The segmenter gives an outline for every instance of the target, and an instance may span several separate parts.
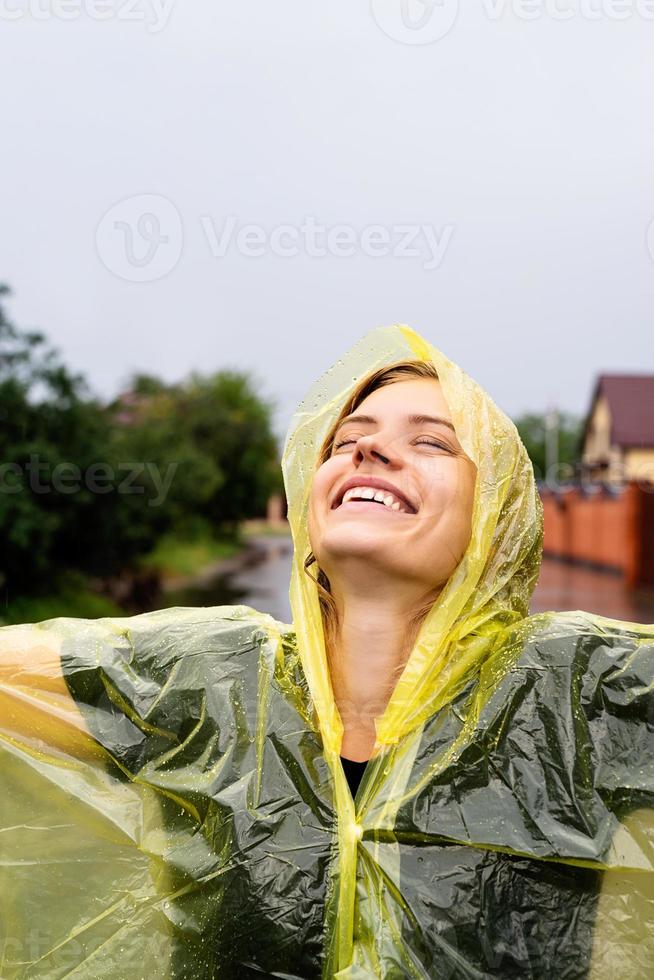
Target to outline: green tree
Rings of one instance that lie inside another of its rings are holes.
[[[206,377],[194,373],[187,381],[170,385],[149,374],[135,374],[125,391],[108,406],[93,398],[83,377],[68,370],[40,332],[19,330],[10,322],[0,302],[0,510],[0,585],[4,585],[5,598],[52,589],[62,572],[73,570],[100,577],[117,574],[151,551],[160,536],[171,530],[184,532],[198,523],[218,536],[235,529],[242,519],[263,513],[270,493],[281,488],[279,452],[271,427],[271,406],[260,397],[258,383],[236,371],[221,371]],[[0,286],[0,299],[9,293],[7,286]]]
[[[261,398],[259,383],[246,373],[229,370],[222,370],[206,377],[194,372],[181,388],[179,410],[187,431],[195,447],[213,461],[224,476],[222,483],[215,488],[201,510],[212,525],[233,528],[243,519],[264,515],[269,495],[281,488],[281,474],[277,441],[273,433],[271,420],[273,404]]]
[[[546,476],[547,453],[546,449],[547,439],[547,418],[546,414],[525,413],[514,421],[534,467],[536,479],[544,480]],[[582,421],[578,416],[562,412],[558,414],[558,474],[551,474],[559,479],[562,472],[576,472],[579,457],[578,450]]]
[[[125,534],[135,542],[140,542],[142,551],[148,551],[151,538],[149,528],[154,525],[158,535],[170,530],[183,532],[194,523],[193,518],[201,516],[212,496],[225,483],[225,475],[218,462],[194,443],[184,416],[183,405],[178,386],[168,386],[157,380],[138,374],[128,388],[129,408],[125,409],[125,393],[108,406],[107,411],[113,422],[107,452],[117,470],[127,473],[139,471],[134,483],[140,494],[133,494],[128,486],[122,499],[122,517]]]
[[[97,442],[105,433],[101,408],[94,403],[83,401],[87,393],[83,376],[67,371],[56,350],[47,345],[44,334],[37,331],[20,331],[8,320],[4,305],[0,303],[0,459],[3,465],[0,480],[0,578],[20,590],[35,586],[52,575],[57,563],[66,557],[74,540],[77,546],[84,528],[79,519],[80,497],[75,494],[55,493],[44,476],[60,463],[77,461],[94,452]],[[0,298],[10,293],[6,285],[0,285]]]
[[[173,465],[175,472],[162,513],[166,513],[172,528],[182,531],[193,523],[192,519],[202,520],[216,535],[234,532],[239,521],[264,514],[269,495],[282,487],[279,453],[271,422],[272,405],[260,397],[256,382],[246,373],[230,370],[222,370],[206,376],[194,371],[186,380],[169,385],[148,375],[135,374],[126,388],[108,408],[115,422],[110,451],[122,459],[137,459],[163,468]]]

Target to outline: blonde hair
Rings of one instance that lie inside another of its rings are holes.
[[[349,415],[374,391],[382,387],[396,382],[418,378],[439,380],[437,370],[431,362],[416,360],[406,360],[375,371],[359,382],[330,429],[321,447],[316,466],[317,469],[330,457],[337,428],[345,417]],[[339,665],[334,661],[340,626],[338,613],[328,577],[320,568],[316,578],[308,570],[317,561],[311,550],[304,562],[304,571],[317,586],[328,664],[333,679]],[[402,671],[410,654],[423,621],[432,608],[435,601],[433,595],[420,606],[409,619],[399,665],[394,671],[393,684]]]

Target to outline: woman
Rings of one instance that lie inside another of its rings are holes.
[[[434,366],[417,360],[398,367],[381,368],[359,385],[326,441],[312,485],[308,527],[313,553],[322,571],[321,592],[325,605],[330,673],[336,704],[345,727],[341,752],[347,759],[369,759],[375,744],[374,718],[381,714],[410,653],[417,630],[463,556],[470,540],[476,467],[461,448]]]
[[[5,939],[2,977],[340,977],[650,977],[653,969],[654,629],[582,613],[527,615],[542,548],[542,515],[530,462],[511,422],[470,378],[412,330],[397,325],[370,333],[315,384],[293,419],[282,459],[295,552],[290,590],[293,628],[245,606],[167,610],[119,619],[66,619],[0,630],[3,672],[3,868],[11,868],[11,883],[0,890]]]

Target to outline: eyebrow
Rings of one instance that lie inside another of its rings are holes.
[[[456,434],[454,426],[449,420],[439,416],[433,416],[421,414],[413,414],[408,416],[408,422],[412,425],[419,425],[429,423],[443,425],[449,428]],[[364,415],[352,415],[343,419],[337,428],[335,434],[347,423],[356,422],[366,424],[375,424],[378,420],[372,416]]]

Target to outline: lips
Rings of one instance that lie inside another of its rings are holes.
[[[333,501],[331,509],[335,509],[341,505],[344,494],[350,489],[356,487],[369,487],[375,490],[387,491],[395,495],[398,499],[404,503],[410,513],[417,513],[417,508],[407,496],[395,486],[387,481],[374,477],[355,476],[345,481],[338,491]]]

